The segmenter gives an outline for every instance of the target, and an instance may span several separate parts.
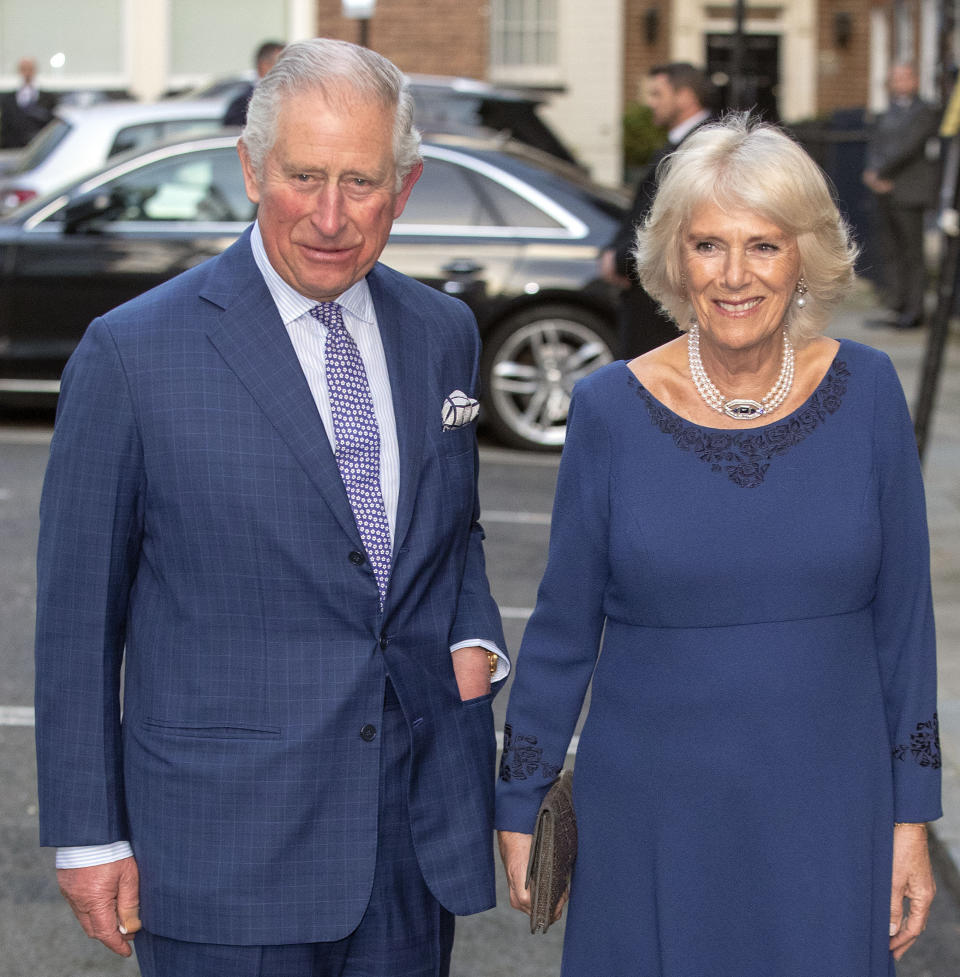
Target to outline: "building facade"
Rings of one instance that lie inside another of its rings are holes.
[[[543,93],[548,101],[544,115],[599,180],[616,183],[621,177],[621,120],[626,104],[642,100],[644,79],[652,65],[683,59],[705,67],[728,101],[739,7],[742,2],[744,84],[748,104],[758,104],[769,117],[791,122],[857,109],[878,110],[885,105],[884,78],[892,62],[909,59],[919,66],[925,96],[941,99],[957,59],[960,0],[590,0],[485,0],[378,0],[366,21],[344,16],[345,0],[139,0],[0,0],[0,89],[14,86],[19,57],[32,54],[40,65],[39,84],[52,89],[102,88],[127,91],[143,99],[249,69],[253,48],[266,37],[290,40],[321,35],[364,41],[409,72],[472,77]]]

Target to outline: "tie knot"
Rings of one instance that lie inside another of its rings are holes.
[[[343,320],[339,304],[335,302],[322,302],[310,309],[309,314],[319,322],[324,325],[329,329],[339,328],[343,326]]]

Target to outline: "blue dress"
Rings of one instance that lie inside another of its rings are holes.
[[[585,378],[575,391],[555,502],[548,565],[521,648],[508,712],[497,805],[498,828],[530,833],[540,799],[563,762],[591,676],[591,703],[576,757],[575,799],[580,835],[563,956],[563,977],[892,977],[888,940],[892,832],[894,821],[928,821],[940,817],[934,638],[924,500],[916,448],[902,389],[886,355],[845,340],[831,366],[808,401],[792,414],[762,427],[735,431],[694,426],[658,402],[620,361]]]

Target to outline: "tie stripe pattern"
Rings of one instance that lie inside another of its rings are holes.
[[[311,309],[309,314],[326,327],[325,350],[325,369],[335,437],[335,453],[339,469],[367,557],[376,578],[382,610],[390,573],[392,544],[380,484],[380,437],[367,375],[357,346],[345,327],[340,306],[334,302],[324,302]]]

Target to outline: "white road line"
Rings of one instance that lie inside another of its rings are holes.
[[[24,430],[6,429],[0,431],[0,444],[46,445],[50,443],[52,436],[52,429],[46,430]]]
[[[494,463],[510,463],[529,466],[558,468],[561,453],[552,453],[527,451],[489,446],[482,446],[479,450],[480,460]]]
[[[0,706],[0,726],[34,727],[35,723],[34,710],[32,707],[20,706]]]
[[[493,510],[482,510],[481,515],[481,523],[502,523],[540,525],[549,526],[551,522],[551,515],[546,513],[519,511]]]

